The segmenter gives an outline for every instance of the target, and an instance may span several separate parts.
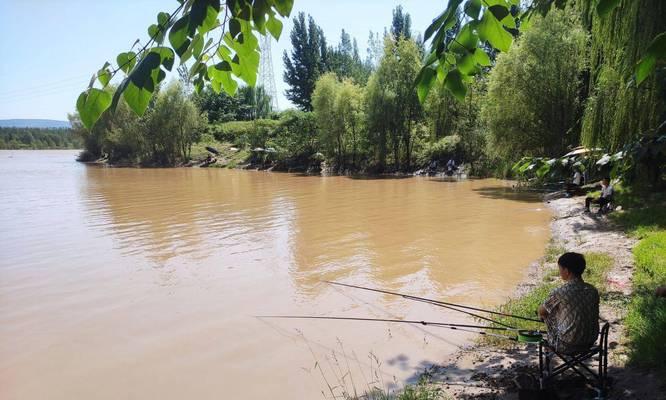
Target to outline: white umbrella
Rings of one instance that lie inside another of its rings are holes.
[[[563,157],[571,157],[577,155],[585,154],[593,152],[599,152],[604,150],[598,148],[590,149],[587,148],[583,146],[582,146],[575,148],[570,152],[564,155]]]

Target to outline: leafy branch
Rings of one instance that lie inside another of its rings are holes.
[[[453,40],[446,43],[447,34],[454,33],[458,12],[463,0],[450,0],[446,8],[430,25],[425,31],[424,40],[432,39],[429,52],[415,83],[420,101],[424,102],[427,95],[436,82],[444,85],[455,97],[461,100],[465,97],[467,90],[466,86],[474,77],[482,72],[484,67],[490,65],[490,59],[482,47],[482,43],[488,43],[496,50],[506,52],[521,29],[526,29],[529,25],[531,17],[535,14],[546,15],[553,6],[563,8],[568,0],[535,0],[523,11],[519,10],[521,0],[467,0],[462,11],[466,18]],[[638,86],[653,72],[657,64],[666,60],[666,31],[656,36],[650,44],[643,56],[636,65],[634,73],[634,81]],[[620,0],[599,0],[596,7],[597,15],[604,17],[620,5]]]
[[[255,86],[260,57],[260,48],[257,34],[273,36],[276,40],[280,37],[283,25],[280,18],[289,17],[294,0],[227,0],[223,6],[219,0],[177,0],[180,4],[172,13],[160,12],[157,16],[157,23],[148,27],[149,40],[136,52],[132,51],[139,41],[133,44],[129,51],[118,54],[115,68],[108,62],[94,75],[88,88],[78,97],[76,106],[84,125],[90,129],[106,110],[114,110],[121,96],[136,114],[141,115],[145,112],[156,89],[165,78],[167,72],[172,70],[177,54],[181,66],[192,58],[193,64],[189,70],[195,89],[199,92],[207,82],[217,92],[223,90],[232,96],[238,88],[238,78],[251,86]],[[126,75],[117,87],[111,87],[110,82],[121,71]]]

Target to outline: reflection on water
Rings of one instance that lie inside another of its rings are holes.
[[[548,215],[536,198],[519,197],[498,180],[442,182],[431,179],[352,179],[209,169],[122,169],[91,167],[73,163],[73,152],[55,152],[0,152],[0,198],[4,205],[0,215],[0,398],[137,397],[181,398],[185,397],[298,398],[320,396],[325,384],[312,364],[329,360],[344,345],[346,356],[356,355],[354,375],[370,372],[369,351],[385,362],[383,374],[401,381],[415,375],[419,366],[441,359],[466,339],[459,333],[431,328],[321,321],[281,321],[252,318],[261,314],[314,314],[462,321],[461,316],[387,296],[333,288],[320,281],[337,280],[474,304],[494,304],[508,294],[522,275],[524,266],[539,256],[547,239]]]

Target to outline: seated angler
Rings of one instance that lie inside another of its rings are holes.
[[[582,276],[586,263],[583,254],[569,252],[562,255],[558,260],[559,274],[565,284],[552,291],[547,299],[538,309],[538,314],[546,324],[548,332],[547,340],[549,345],[559,352],[570,354],[587,350],[596,342],[599,331],[599,294],[595,287],[583,281]]]
[[[590,212],[590,204],[598,204],[600,208],[599,209],[599,213],[601,213],[605,206],[611,203],[613,197],[614,191],[613,187],[610,183],[610,179],[606,177],[602,179],[601,184],[601,193],[598,198],[586,197],[585,202],[585,212]]]

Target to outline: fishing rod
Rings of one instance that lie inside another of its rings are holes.
[[[409,300],[419,301],[452,309],[461,312],[466,312],[462,310],[456,310],[454,307],[472,310],[482,312],[529,321],[536,322],[544,322],[537,319],[514,315],[491,310],[487,310],[469,306],[446,302],[420,297],[384,290],[354,285],[331,281],[322,281],[332,285],[337,285],[352,288],[399,296]],[[500,323],[497,321],[489,320],[494,323]]]
[[[506,327],[515,328],[512,326],[504,323],[472,312],[459,309],[449,305],[440,304],[436,301],[427,299],[412,299],[410,300],[418,301],[444,308],[463,313],[474,317],[483,320],[499,325]],[[333,282],[325,281],[324,282],[332,284],[337,284]]]
[[[353,317],[325,316],[309,316],[287,315],[266,315],[264,316],[254,316],[258,318],[285,319],[310,319],[333,320],[361,321],[372,322],[404,323],[409,324],[417,324],[425,326],[452,328],[468,328],[494,330],[503,331],[520,332],[525,330],[521,329],[508,327],[495,327],[479,325],[463,324],[414,320],[405,320],[391,319],[375,318]],[[546,333],[542,331],[532,331],[530,332],[541,334]]]

